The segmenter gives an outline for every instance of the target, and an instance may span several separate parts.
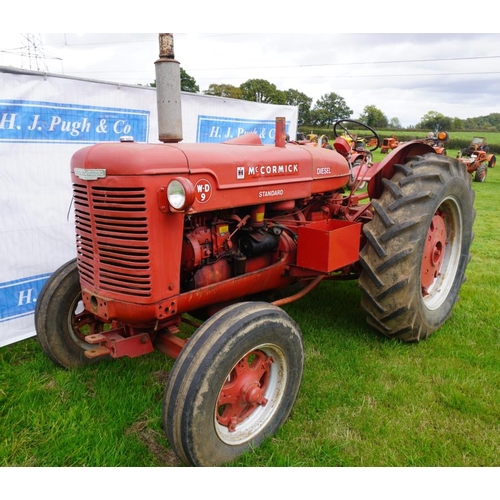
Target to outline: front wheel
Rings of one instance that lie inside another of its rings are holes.
[[[108,357],[106,356],[90,359],[85,356],[85,351],[95,349],[94,346],[85,341],[85,335],[100,333],[106,328],[105,324],[97,320],[95,316],[85,310],[81,298],[81,290],[76,260],[74,259],[61,266],[53,273],[42,289],[38,298],[35,311],[35,324],[38,340],[45,354],[56,364],[69,369],[83,366]]]
[[[260,445],[265,438],[274,434],[289,416],[299,391],[302,377],[304,357],[302,335],[297,325],[281,308],[262,302],[245,302],[230,306],[218,312],[199,328],[189,340],[177,359],[171,372],[166,386],[163,407],[163,423],[169,442],[177,456],[187,465],[202,466],[217,466],[234,460],[240,455]]]
[[[479,166],[476,171],[474,177],[474,181],[477,182],[484,182],[486,181],[487,173],[487,165],[484,163],[480,165]]]
[[[375,216],[364,228],[366,243],[360,254],[360,261],[364,269],[358,283],[363,293],[362,306],[367,314],[367,321],[386,336],[406,341],[416,341],[425,339],[445,322],[458,298],[459,290],[465,279],[465,270],[470,258],[470,248],[473,237],[472,229],[475,213],[473,207],[474,193],[471,187],[471,178],[464,166],[456,159],[433,154],[415,158],[403,165],[395,165],[395,173],[391,179],[384,179],[385,187],[380,199],[372,201]]]

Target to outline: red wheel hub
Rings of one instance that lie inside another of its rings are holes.
[[[246,419],[257,407],[267,405],[267,399],[264,397],[269,381],[270,368],[273,361],[272,357],[268,356],[263,351],[252,351],[239,361],[230,374],[223,386],[219,395],[217,406],[216,415],[217,421],[222,425],[227,427],[230,432],[234,431],[237,424]]]
[[[445,253],[447,240],[446,227],[443,214],[436,214],[433,218],[430,225],[425,243],[421,273],[421,281],[422,293],[428,295],[428,289],[433,283],[435,279],[439,276]]]

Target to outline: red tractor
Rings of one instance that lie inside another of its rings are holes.
[[[351,178],[347,186],[355,191],[364,189],[366,182],[370,177],[368,171],[373,165],[373,157],[372,152],[379,148],[380,143],[380,139],[375,130],[363,123],[352,120],[338,120],[333,127],[334,136],[344,138],[352,149],[346,157],[351,167]],[[356,133],[352,132],[354,129]]]
[[[160,144],[141,144],[128,141],[87,146],[75,153],[70,162],[75,212],[76,256],[52,274],[38,298],[35,315],[38,341],[46,355],[63,368],[73,369],[104,360],[145,355],[157,349],[176,359],[166,384],[163,405],[163,427],[176,456],[188,465],[211,466],[228,463],[274,434],[287,420],[301,387],[305,351],[300,326],[280,307],[297,300],[327,280],[357,280],[361,291],[361,306],[370,325],[389,338],[410,342],[426,339],[448,319],[457,300],[468,262],[475,214],[470,176],[458,159],[436,155],[432,147],[418,141],[404,144],[371,169],[366,193],[357,196],[348,186],[352,168],[347,159],[352,147],[338,136],[334,151],[286,141],[285,119],[277,118],[275,145],[265,145],[252,133],[218,144],[182,144],[179,64],[174,58],[170,34],[160,34],[160,57],[156,64]],[[197,325],[189,339],[182,334],[183,322]],[[325,313],[325,322],[343,304],[335,304]]]
[[[496,164],[496,155],[489,153],[489,148],[484,137],[474,137],[469,146],[458,153],[457,157],[460,162],[464,163],[468,172],[472,174],[475,182],[483,182],[486,180],[488,168],[493,168]]]
[[[445,146],[445,144],[449,139],[448,133],[444,131],[433,133],[435,132],[429,132],[425,138],[420,140],[427,144],[433,147],[433,148],[437,154],[446,155],[447,153]],[[389,152],[390,150],[395,149],[400,145],[405,143],[400,141],[393,135],[391,138],[387,138],[383,139],[381,149],[381,153],[385,154]]]
[[[399,146],[400,142],[396,136],[394,135],[393,135],[389,138],[385,138],[383,139],[380,152],[383,154],[387,154],[390,150],[396,149]]]
[[[438,154],[447,156],[447,152],[445,144],[449,139],[449,135],[446,131],[441,131],[436,133],[430,132],[427,135],[425,139],[423,139],[424,142],[433,147],[434,151]]]

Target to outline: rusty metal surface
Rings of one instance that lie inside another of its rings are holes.
[[[174,58],[174,42],[172,33],[159,33],[159,58]]]

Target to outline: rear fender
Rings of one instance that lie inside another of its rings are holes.
[[[400,163],[405,163],[407,158],[420,155],[427,153],[433,153],[436,151],[429,145],[424,143],[420,140],[416,140],[403,143],[395,149],[390,152],[380,163],[374,165],[367,171],[368,183],[368,194],[371,199],[380,197],[384,187],[382,181],[385,178],[391,178],[394,173],[394,165]]]

